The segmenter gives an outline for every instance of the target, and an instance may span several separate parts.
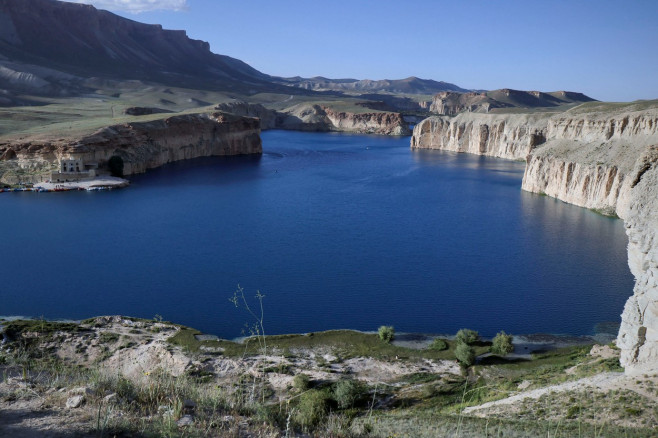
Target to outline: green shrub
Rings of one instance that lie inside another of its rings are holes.
[[[310,385],[310,379],[308,375],[304,374],[297,374],[293,379],[293,387],[299,391],[304,391],[308,389]]]
[[[340,408],[345,409],[350,408],[361,398],[365,391],[364,387],[360,382],[353,380],[346,380],[348,379],[337,382],[334,388],[334,398]]]
[[[455,350],[455,355],[458,361],[464,365],[469,366],[473,364],[475,359],[475,353],[474,349],[470,346],[462,342],[459,342]]]
[[[480,341],[480,337],[477,331],[472,330],[468,329],[462,329],[457,332],[455,339],[456,343],[463,343],[469,345],[473,344]]]
[[[326,391],[314,390],[310,390],[301,395],[300,400],[295,416],[295,420],[304,430],[312,430],[320,424],[324,419],[326,415],[330,398]]]
[[[393,326],[380,326],[378,330],[378,334],[380,339],[385,342],[389,343],[393,340],[395,335],[395,331]]]
[[[437,338],[433,340],[433,341],[429,346],[428,348],[432,350],[441,351],[448,349],[448,344],[445,340],[438,338]]]
[[[495,354],[502,356],[506,355],[514,350],[514,347],[512,343],[512,336],[507,334],[503,330],[494,337],[492,346],[491,351]]]

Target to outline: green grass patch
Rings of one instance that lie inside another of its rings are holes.
[[[47,337],[58,332],[67,332],[74,333],[81,332],[86,330],[76,323],[60,322],[41,320],[16,320],[4,323],[4,330],[7,335],[11,337],[18,337],[28,333],[35,333],[39,336]]]
[[[222,353],[227,356],[239,356],[245,353],[245,347],[235,342],[224,340],[206,340],[200,341],[194,336],[203,334],[199,330],[186,327],[181,327],[178,332],[166,341],[172,345],[182,347],[185,351],[197,353],[202,352],[205,347],[210,351],[216,351],[221,349]]]

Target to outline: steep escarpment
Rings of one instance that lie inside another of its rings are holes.
[[[367,112],[359,113],[339,111],[328,106],[313,104],[298,104],[279,114],[276,125],[278,128],[285,129],[307,131],[332,131],[394,135],[408,135],[410,131],[401,114],[393,112]]]
[[[48,178],[48,173],[60,159],[70,157],[80,158],[86,163],[97,163],[102,167],[113,155],[121,156],[124,162],[124,174],[140,173],[169,162],[205,156],[252,154],[262,153],[259,119],[239,117],[217,112],[210,114],[193,114],[181,115],[145,122],[133,122],[102,128],[92,134],[73,139],[43,140],[28,138],[0,143],[0,154],[2,166],[5,170],[1,180],[7,183],[17,183],[13,180],[24,171],[22,182],[28,182]]]
[[[522,188],[527,191],[546,194],[576,205],[622,216],[617,210],[618,201],[628,196],[636,163],[648,147],[658,142],[658,112],[654,110],[613,114],[606,112],[599,112],[580,114],[572,114],[568,112],[548,118],[547,142],[529,155]]]
[[[544,142],[547,128],[547,120],[545,116],[527,115],[504,115],[463,113],[453,118],[436,116],[424,120],[415,126],[410,147],[420,149],[439,149],[458,152],[464,152],[517,160],[524,159],[531,150]]]
[[[424,121],[415,128],[411,146],[498,156],[505,158],[516,158],[525,152],[527,164],[522,184],[523,190],[549,195],[576,205],[597,210],[605,214],[617,215],[624,220],[629,240],[629,266],[636,280],[633,293],[625,305],[617,343],[622,351],[620,359],[628,374],[638,374],[658,371],[658,110],[655,105],[641,104],[623,106],[602,104],[552,115],[538,116],[520,130],[518,115],[462,114],[454,118],[433,117]],[[514,127],[515,136],[501,136],[492,141],[490,134],[492,126],[504,126],[503,131]]]
[[[629,266],[636,280],[633,294],[626,303],[622,316],[622,321],[617,342],[622,351],[620,361],[631,374],[644,374],[654,372],[658,369],[658,197],[655,192],[658,187],[658,145],[647,148],[637,162],[629,179],[630,195],[625,202],[620,202],[618,208],[619,215],[624,218],[629,239],[628,251],[629,255]]]

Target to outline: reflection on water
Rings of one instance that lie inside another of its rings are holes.
[[[300,332],[339,328],[373,330],[384,323],[394,325],[398,331],[449,333],[468,326],[490,336],[502,329],[514,333],[541,332],[591,334],[598,323],[617,322],[624,303],[633,288],[625,257],[626,240],[621,222],[548,198],[520,191],[524,163],[448,152],[409,150],[409,138],[267,131],[263,135],[263,157],[206,158],[175,163],[133,178],[133,185],[126,190],[96,193],[2,194],[0,200],[4,214],[0,216],[3,246],[1,313],[71,318],[102,314],[126,314],[148,318],[156,315],[223,336],[237,336],[247,317],[227,302],[238,282],[252,295],[258,289],[265,294],[265,320],[267,333]]]

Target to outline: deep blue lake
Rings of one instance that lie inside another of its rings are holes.
[[[267,334],[315,331],[342,328],[376,330],[381,324],[394,325],[398,332],[452,333],[467,326],[489,336],[500,330],[516,333],[594,334],[598,323],[619,322],[625,300],[632,294],[633,280],[626,263],[626,238],[622,222],[546,197],[520,191],[524,163],[446,152],[409,150],[409,138],[270,131],[263,133],[263,157],[207,158],[174,163],[132,178],[130,188],[108,192],[0,193],[1,213],[0,314],[79,319],[97,315],[120,314],[149,318],[156,315],[224,337],[238,336],[249,317],[243,309],[237,309],[228,301],[239,283],[250,298],[259,290],[264,294],[265,329]]]

